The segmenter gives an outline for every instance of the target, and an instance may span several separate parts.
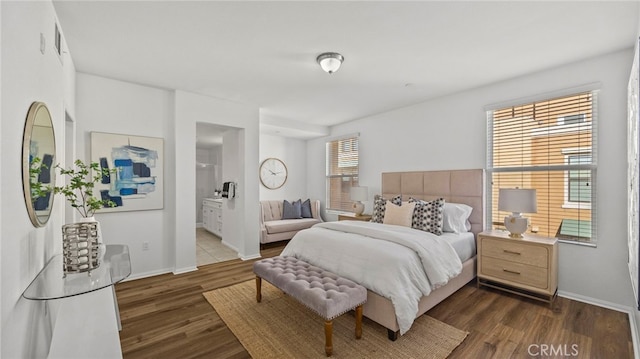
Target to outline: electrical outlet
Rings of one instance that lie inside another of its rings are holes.
[[[149,250],[149,243],[150,242],[146,241],[142,243],[142,250],[147,251],[145,250]]]

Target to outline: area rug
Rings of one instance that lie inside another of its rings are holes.
[[[261,304],[256,302],[255,280],[251,280],[231,286],[203,293],[204,296],[253,358],[321,358],[326,357],[324,349],[324,320],[308,309],[267,282],[263,280]],[[446,358],[469,334],[426,315],[417,319],[409,331],[394,342],[387,339],[387,329],[364,317],[362,339],[355,340],[355,321],[353,312],[341,316],[333,321],[333,358],[430,358],[437,359]]]

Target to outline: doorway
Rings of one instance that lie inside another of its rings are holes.
[[[196,123],[196,224],[196,265],[200,266],[239,258],[236,250],[223,240],[224,217],[223,213],[226,200],[222,198],[223,178],[223,152],[225,132],[233,130],[229,127],[204,123]]]

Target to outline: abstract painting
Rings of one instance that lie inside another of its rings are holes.
[[[96,184],[95,191],[104,200],[112,200],[116,206],[103,208],[100,212],[129,211],[163,209],[163,184],[164,140],[160,138],[95,132],[91,132],[91,162],[98,162],[101,168],[109,170],[110,174],[102,177],[101,181]]]

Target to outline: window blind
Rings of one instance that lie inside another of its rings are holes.
[[[504,228],[504,217],[511,213],[498,210],[498,188],[532,188],[537,190],[537,213],[527,214],[531,223],[528,232],[570,241],[596,243],[596,175],[597,167],[596,134],[597,101],[596,92],[591,91],[487,111],[488,135],[487,167],[489,176],[487,211],[490,222],[487,228]]]
[[[328,210],[345,211],[350,211],[353,203],[349,196],[351,187],[358,186],[359,164],[358,136],[354,136],[330,141],[326,143],[326,155],[327,163],[326,178],[327,194],[326,205]]]

